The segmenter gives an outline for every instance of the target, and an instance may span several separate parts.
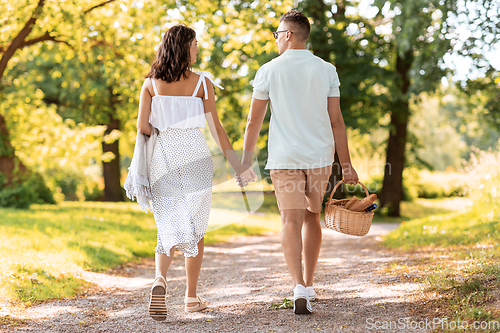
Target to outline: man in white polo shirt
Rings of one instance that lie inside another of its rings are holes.
[[[278,30],[274,33],[280,56],[265,64],[258,70],[253,83],[254,91],[244,139],[243,164],[251,166],[253,154],[267,109],[268,100],[270,102],[271,116],[268,143],[268,160],[265,168],[269,169],[283,223],[281,238],[282,249],[294,284],[294,314],[308,314],[313,312],[309,301],[314,299],[313,278],[320,251],[322,235],[320,221],[323,198],[331,171],[334,155],[336,149],[342,165],[344,181],[349,184],[357,184],[358,176],[351,164],[345,126],[340,109],[339,79],[334,66],[313,55],[305,46],[310,33],[310,23],[306,16],[296,11],[291,11],[281,16]],[[302,269],[302,255],[304,259],[304,273]]]

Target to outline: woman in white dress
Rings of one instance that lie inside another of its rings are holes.
[[[187,281],[185,303],[185,312],[201,311],[207,307],[208,302],[197,295],[196,290],[203,257],[204,239],[209,217],[212,192],[213,163],[208,146],[201,130],[208,123],[211,134],[235,171],[243,186],[254,179],[255,175],[252,170],[242,166],[218,118],[216,111],[214,90],[213,85],[206,73],[194,73],[190,65],[196,61],[198,50],[195,30],[179,24],[166,31],[156,57],[144,82],[141,92],[137,128],[143,134],[150,135],[154,126],[159,132],[151,161],[149,175],[152,197],[151,203],[158,232],[155,254],[156,277],[151,291],[149,309],[151,317],[156,320],[165,320],[167,312],[165,299],[167,286],[166,275],[176,249],[184,252]]]

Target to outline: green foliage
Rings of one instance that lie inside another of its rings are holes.
[[[57,200],[83,200],[83,185],[85,181],[97,181],[100,175],[101,149],[100,139],[104,130],[103,126],[90,126],[78,125],[70,119],[63,120],[57,113],[57,106],[46,106],[43,100],[45,95],[41,90],[36,88],[36,83],[31,82],[28,76],[11,76],[12,72],[8,72],[3,78],[11,84],[4,89],[7,98],[0,103],[0,113],[4,114],[10,131],[11,141],[17,156],[21,159],[28,169],[43,175],[47,182],[47,186],[54,192]],[[24,51],[19,53],[21,57],[29,57],[29,53]],[[36,72],[28,71],[33,77],[37,77]],[[27,103],[19,103],[19,101],[30,101]]]
[[[100,201],[102,200],[103,192],[101,188],[98,183],[90,181],[87,181],[87,182],[84,187],[84,191],[85,201]]]
[[[14,151],[12,147],[5,144],[6,141],[8,137],[5,133],[1,132],[0,133],[0,157],[6,156],[10,156],[12,155]]]
[[[210,72],[219,79],[225,90],[216,92],[218,113],[222,123],[228,135],[236,149],[241,149],[246,117],[250,106],[252,89],[251,83],[258,68],[278,55],[277,50],[271,31],[275,31],[279,17],[293,6],[293,1],[260,2],[250,1],[231,2],[226,0],[216,1],[199,1],[195,3],[190,1],[182,1],[185,11],[180,11],[178,22],[187,22],[193,27],[202,26],[197,36],[200,46],[199,62],[194,66]],[[260,139],[258,145],[258,149],[264,149],[267,141]],[[263,126],[263,131],[268,128],[269,115]],[[172,4],[172,13],[177,4]],[[177,22],[170,22],[171,26]]]
[[[473,208],[465,212],[450,214],[449,216],[431,217],[413,221],[404,224],[386,237],[385,244],[391,247],[398,247],[411,248],[424,245],[445,246],[470,246],[478,244],[492,245],[496,247],[500,245],[500,197],[499,193],[500,175],[498,168],[500,161],[500,150],[494,151],[478,151],[472,156],[466,169],[468,173],[463,176],[467,181],[467,192],[474,202]]]
[[[286,298],[284,298],[281,304],[271,304],[270,308],[274,310],[289,308],[293,308],[294,306],[294,305],[293,301]]]
[[[460,136],[460,141],[455,140],[458,149],[463,143],[466,149],[461,149],[461,157],[467,160],[469,159],[474,147],[484,150],[495,147],[500,139],[500,130],[495,128],[486,118],[490,115],[488,110],[485,109],[486,101],[488,99],[489,91],[495,89],[492,84],[489,88],[475,90],[472,82],[465,90],[452,86],[442,90],[440,93],[442,96],[439,106],[439,112],[443,114],[446,120],[455,130]],[[488,79],[484,78],[485,82]]]
[[[457,168],[461,166],[462,157],[466,154],[470,152],[465,141],[462,138],[453,120],[457,116],[444,111],[440,96],[430,96],[427,94],[421,94],[415,102],[411,104],[413,115],[409,124],[409,129],[412,135],[409,141],[409,145],[407,161],[407,165],[419,165],[427,169],[432,170],[445,171],[447,167]]]
[[[389,45],[383,37],[375,31],[377,23],[360,15],[356,9],[358,5],[353,1],[346,1],[333,6],[323,1],[306,0],[298,2],[298,9],[313,20],[308,46],[314,54],[335,65],[338,72],[341,84],[341,104],[345,123],[347,127],[359,129],[363,133],[369,132],[377,125],[379,120],[387,110],[388,97],[383,86],[384,82],[387,78],[387,71],[376,62],[379,53],[388,49]],[[351,30],[355,26],[357,31]]]
[[[407,100],[411,95],[418,95],[423,91],[434,92],[445,71],[439,64],[443,56],[449,51],[451,40],[445,33],[452,33],[454,29],[446,20],[457,11],[456,1],[441,1],[437,0],[429,1],[422,0],[418,1],[396,0],[378,0],[374,3],[378,10],[377,19],[390,18],[391,24],[389,37],[391,41],[387,53],[380,54],[388,63],[388,69],[396,73],[398,72],[396,61],[396,57],[408,60],[411,67],[409,72],[410,78],[409,92],[399,89],[402,77],[388,84],[392,94],[398,94],[393,98],[398,99],[402,98]],[[408,93],[407,97],[401,94]],[[379,31],[384,30],[379,26]]]
[[[453,184],[440,184],[435,182],[427,183],[419,182],[421,183],[416,184],[417,189],[419,198],[427,198],[425,199],[440,198],[458,196],[465,196],[465,189],[463,185],[459,183]]]
[[[251,82],[259,66],[277,56],[277,49],[270,32],[276,28],[280,14],[296,7],[314,20],[309,47],[314,53],[337,66],[342,84],[342,105],[346,124],[359,129],[360,134],[375,133],[377,137],[362,155],[382,154],[386,134],[378,135],[381,131],[387,133],[387,114],[397,112],[393,103],[409,96],[402,96],[396,87],[400,82],[396,70],[396,57],[411,49],[414,59],[410,72],[412,87],[409,94],[433,89],[443,71],[437,65],[449,42],[445,33],[450,27],[445,22],[448,14],[455,10],[454,1],[444,3],[438,2],[379,1],[367,8],[376,14],[363,15],[357,3],[349,1],[331,6],[329,2],[303,0],[260,3],[252,1],[180,1],[167,3],[155,0],[143,4],[116,0],[85,13],[100,1],[45,4],[34,29],[27,39],[49,33],[51,40],[26,47],[16,52],[2,78],[2,97],[0,113],[6,117],[16,153],[27,166],[42,174],[58,200],[98,200],[101,196],[100,165],[102,161],[100,142],[104,127],[83,125],[106,124],[112,116],[120,121],[120,130],[116,132],[125,165],[132,152],[138,101],[140,88],[163,32],[174,24],[185,23],[197,29],[201,52],[193,68],[212,72],[226,89],[217,93],[218,112],[235,148],[241,148],[246,116],[250,104]],[[408,163],[425,165],[441,171],[447,164],[457,165],[457,154],[468,155],[465,148],[450,149],[457,136],[446,126],[449,118],[439,118],[439,112],[432,108],[432,114],[425,109],[419,114],[419,118],[439,120],[440,125],[429,131],[427,124],[418,127],[421,131],[415,134],[412,149],[415,158],[410,158]],[[22,5],[0,5],[0,9],[7,14],[0,36],[0,49],[4,49],[20,30],[25,19],[32,14],[38,2],[31,0]],[[268,112],[258,144],[261,166],[266,162],[267,151]],[[449,135],[440,139],[440,144],[419,146],[445,130]],[[494,97],[495,78],[486,83]],[[475,132],[470,137],[485,137],[484,132]],[[408,193],[415,197],[415,191],[410,187]],[[452,106],[447,116],[454,115]],[[424,196],[438,195],[434,194],[422,192]],[[464,124],[452,124],[456,129]],[[468,121],[468,132],[472,124]],[[487,113],[481,109],[478,114]]]
[[[31,204],[35,201],[35,196],[31,189],[23,183],[19,184],[16,184],[12,186],[8,186],[4,187],[0,190],[0,207],[9,207],[25,209],[29,208]]]
[[[473,110],[471,111],[475,114],[479,114],[481,118],[485,120],[496,132],[500,132],[500,72],[490,67],[485,76],[474,80],[468,80],[464,90],[469,97],[469,105]]]
[[[56,204],[52,191],[47,186],[45,181],[41,175],[37,173],[33,173],[27,181],[26,186],[29,186],[36,196],[37,200],[33,203],[40,204],[45,204],[43,203],[52,204]]]
[[[1,187],[0,192],[0,207],[8,207],[24,209],[29,208],[31,204],[40,204],[44,203],[55,204],[55,200],[51,191],[46,185],[44,180],[41,175],[35,173],[28,176],[24,175],[18,175],[18,178],[11,184],[6,187],[7,179],[4,174],[0,173],[0,183]]]
[[[422,170],[416,167],[408,167],[405,171],[404,175],[405,177],[404,182],[408,196],[414,198],[443,198],[459,196],[466,196],[466,178],[463,173],[457,172],[450,168],[447,172]]]

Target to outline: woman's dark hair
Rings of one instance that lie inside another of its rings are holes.
[[[178,25],[170,28],[165,32],[155,60],[152,64],[150,70],[146,76],[146,78],[152,77],[156,79],[160,79],[169,82],[179,81],[181,77],[187,78],[187,73],[191,66],[191,57],[190,50],[191,42],[195,39],[196,35],[195,30],[183,25]]]

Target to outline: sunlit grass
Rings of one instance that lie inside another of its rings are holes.
[[[16,301],[28,305],[40,300],[75,296],[83,292],[87,283],[78,277],[81,270],[103,271],[123,263],[136,260],[141,257],[153,257],[156,244],[156,228],[152,214],[144,214],[137,203],[66,202],[58,205],[33,205],[30,210],[0,209],[0,265],[2,269],[0,273],[0,296],[3,300]],[[206,244],[228,240],[237,235],[259,235],[279,230],[281,224],[278,214],[270,212],[274,209],[266,202],[262,209],[268,211],[265,215],[259,212],[250,216],[244,211],[216,208],[212,209],[208,232],[205,237]]]
[[[483,193],[476,193],[468,206],[461,198],[440,202],[446,204],[433,207],[431,200],[420,203],[426,207],[456,211],[406,221],[398,228],[385,237],[384,244],[389,247],[413,252],[415,258],[391,265],[386,270],[420,283],[428,300],[427,304],[433,316],[447,317],[451,320],[460,320],[469,322],[495,320],[500,321],[500,310],[492,307],[490,303],[494,300],[492,291],[498,289],[500,278],[500,217],[498,209],[498,199],[495,192],[489,189],[498,186],[498,177],[487,181]]]
[[[26,304],[39,300],[74,296],[82,292],[86,282],[78,277],[78,273],[82,270],[102,271],[127,261],[133,261],[138,257],[151,256],[156,242],[156,229],[151,215],[147,216],[131,204],[123,203],[63,203],[57,206],[47,205],[35,205],[29,210],[0,209],[0,254],[2,270],[0,281],[0,293],[4,299],[21,301]]]
[[[442,247],[453,246],[475,246],[498,247],[500,244],[500,222],[487,212],[478,207],[465,212],[456,212],[443,215],[435,215],[405,222],[397,229],[385,237],[384,245],[391,247],[396,247],[404,249],[409,249],[421,246],[438,246]]]
[[[380,212],[377,208],[372,222],[392,222],[397,223],[410,221],[428,217],[444,215],[463,211],[472,204],[471,200],[469,198],[459,197],[455,197],[451,198],[429,199],[415,199],[409,202],[401,202],[401,217],[395,217],[380,215]]]

